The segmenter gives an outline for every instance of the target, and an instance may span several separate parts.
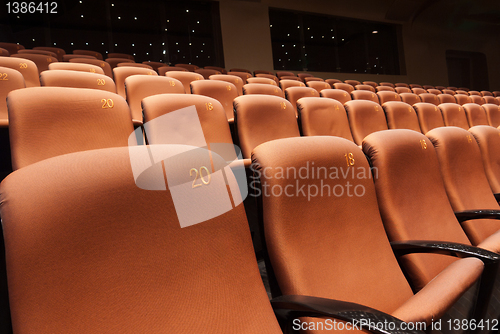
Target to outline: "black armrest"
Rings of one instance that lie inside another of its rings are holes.
[[[480,259],[486,264],[498,264],[500,261],[500,255],[496,253],[491,252],[484,249],[473,246],[457,243],[437,241],[431,241],[412,240],[408,241],[391,242],[390,243],[394,252],[399,256],[415,253],[430,253],[448,255],[461,258],[470,257],[474,257]]]
[[[467,210],[465,211],[455,212],[455,215],[459,222],[461,223],[468,220],[479,219],[500,219],[500,210]]]
[[[289,321],[293,321],[298,317],[326,317],[339,319],[349,323],[352,329],[363,329],[382,334],[409,333],[419,334],[425,332],[417,330],[406,330],[407,324],[400,320],[386,313],[358,304],[318,297],[297,295],[286,295],[271,300],[272,306],[276,314],[287,319]],[[332,322],[332,326],[339,325]]]

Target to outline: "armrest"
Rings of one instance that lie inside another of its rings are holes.
[[[419,334],[425,332],[416,330],[404,330],[407,328],[406,323],[390,315],[363,305],[347,302],[311,296],[293,295],[286,295],[271,300],[272,307],[277,314],[284,317],[288,320],[299,317],[326,317],[339,319],[350,323],[352,329],[364,329],[376,333],[386,334],[397,333],[410,333]]]
[[[415,253],[433,253],[453,256],[461,258],[468,257],[474,257],[480,259],[486,264],[496,264],[500,262],[500,255],[496,253],[491,252],[484,249],[468,245],[458,243],[434,241],[411,240],[407,241],[392,242],[390,243],[394,252],[399,256]]]
[[[455,215],[459,222],[461,223],[468,220],[477,219],[500,219],[500,210],[467,210],[465,211],[455,212]]]

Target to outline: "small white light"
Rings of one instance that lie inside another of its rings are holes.
[[[88,47],[88,42],[86,44]]]
[[[281,46],[284,47],[284,45]]]
[[[165,44],[166,43],[162,43],[163,47]]]
[[[281,61],[281,59],[278,60]]]
[[[313,38],[313,36],[310,37]]]
[[[117,46],[117,44],[114,45]]]
[[[191,31],[194,33],[194,30]]]
[[[82,3],[82,1],[79,1],[79,3]]]
[[[186,11],[187,12],[189,12],[188,8]]]
[[[176,46],[177,45],[180,43],[176,42]]]
[[[120,15],[119,17],[118,15],[118,19],[121,19]]]
[[[150,43],[150,46],[152,46],[152,43]]]
[[[114,4],[111,4],[111,6],[114,6]]]
[[[134,17],[135,20],[137,20],[137,17]]]
[[[205,43],[201,44],[204,46],[205,46]]]
[[[136,44],[132,44],[133,48],[135,45]]]
[[[177,51],[180,52],[180,50]]]
[[[210,56],[207,57],[210,58]]]
[[[324,36],[321,37],[324,38]]]
[[[190,47],[192,44],[193,43],[189,43]]]
[[[136,53],[133,53],[134,56],[136,56]]]
[[[308,30],[310,30],[309,26],[307,29]]]
[[[199,58],[197,55],[196,58]]]
[[[296,45],[293,45],[293,47],[296,47]]]
[[[205,51],[201,50],[202,53]]]
[[[332,36],[332,40],[333,39],[336,37]]]
[[[81,15],[81,19],[82,18],[85,16]]]
[[[146,53],[146,55],[149,55],[149,53]]]
[[[168,18],[166,22],[169,23],[169,22]]]
[[[304,55],[307,56],[307,54]]]
[[[72,41],[71,45],[74,45]]]
[[[375,30],[371,32],[374,34],[377,34],[379,32]]]
[[[300,28],[300,26],[297,26],[297,28]]]
[[[290,35],[291,34],[287,34],[288,38]]]
[[[288,54],[288,52],[285,52],[285,54]]]
[[[101,44],[104,45],[104,43]]]
[[[166,54],[166,50],[163,50],[163,54],[165,55]]]
[[[198,24],[201,22],[197,21],[197,25]]]
[[[53,44],[56,45],[56,43]]]
[[[167,27],[165,30],[166,31],[168,31]]]
[[[35,39],[32,40],[35,41]]]

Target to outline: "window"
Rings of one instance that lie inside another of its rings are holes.
[[[288,11],[274,8],[270,8],[269,13],[274,66],[275,70],[287,70],[333,72],[383,74],[400,74],[398,39],[398,25],[372,22],[346,18]]]

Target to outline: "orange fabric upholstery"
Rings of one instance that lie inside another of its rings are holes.
[[[303,80],[296,76],[282,76],[280,77],[280,81],[283,80],[291,80],[296,81],[303,82]]]
[[[226,73],[229,75],[235,76],[240,78],[242,82],[242,86],[243,85],[247,83],[247,79],[252,77],[252,75],[248,72],[228,71],[230,72]]]
[[[298,77],[302,80],[304,81],[305,77],[306,78],[314,77],[314,75],[307,73],[298,73],[297,76]]]
[[[324,89],[331,89],[331,86],[327,83],[323,81],[308,81],[307,83],[306,81],[306,86],[312,88],[316,89],[318,92],[319,93]]]
[[[275,81],[277,85],[279,85],[279,81],[281,81],[274,75],[263,73],[258,73],[254,76],[256,77],[265,78],[271,79]]]
[[[419,122],[419,124],[423,134],[424,134],[433,129],[439,127],[445,126],[443,116],[441,112],[438,107],[429,103],[422,102],[412,105],[417,114]]]
[[[304,97],[297,101],[297,109],[301,126],[301,131],[304,136],[335,136],[344,138],[353,141],[346,112],[342,103],[333,99],[318,98],[312,97]]]
[[[383,104],[382,106],[386,116],[388,127],[390,129],[408,129],[413,130],[419,132],[421,131],[417,115],[413,107],[406,103],[399,101],[390,101]]]
[[[477,95],[475,96],[482,96],[480,92],[479,91],[471,90],[468,92],[469,96]]]
[[[292,107],[296,110],[296,102],[300,99],[304,97],[320,97],[320,96],[317,90],[313,88],[307,87],[290,87],[285,90],[285,97],[292,105]],[[297,111],[296,113],[298,116]]]
[[[488,91],[484,91],[484,90],[480,92],[482,94],[480,95],[484,97],[487,96],[493,96],[492,92]]]
[[[456,103],[456,101],[453,95],[447,94],[440,94],[436,96],[438,96],[439,104],[444,103]]]
[[[116,92],[125,99],[126,99],[125,83],[125,79],[132,75],[141,75],[158,76],[155,70],[150,69],[134,67],[114,67],[113,71],[116,87]]]
[[[372,101],[378,104],[380,104],[380,102],[378,96],[374,92],[363,90],[357,90],[352,92],[351,91],[352,100],[367,100]]]
[[[365,90],[373,92],[376,92],[375,88],[373,86],[369,85],[364,85],[360,84],[355,86],[355,90]]]
[[[409,104],[413,106],[414,104],[422,102],[419,96],[415,94],[411,93],[400,93],[401,100],[404,102]]]
[[[282,76],[296,76],[293,72],[283,71],[278,71],[277,73],[276,71],[276,75],[280,80]]]
[[[389,91],[380,91],[376,93],[379,99],[380,104],[382,105],[386,102],[391,101],[401,101],[401,97],[397,93]]]
[[[146,64],[141,63],[123,62],[121,63],[119,63],[115,66],[120,67],[136,67],[149,69],[153,70],[153,67],[150,66]]]
[[[40,81],[42,86],[63,87],[85,88],[102,90],[114,93],[116,93],[116,87],[114,81],[103,74],[77,71],[57,70],[48,70],[50,71],[45,71],[40,74]]]
[[[435,94],[427,93],[422,93],[424,94],[419,94],[420,98],[421,98],[422,102],[431,103],[437,105],[441,104],[440,103],[438,98]]]
[[[471,95],[470,98],[472,103],[477,103],[475,104],[483,105],[485,102],[484,98],[482,96],[478,95]]]
[[[50,47],[39,46],[32,48],[35,50],[43,50],[52,52],[56,54],[56,59],[57,57],[58,61],[62,61],[62,58],[66,53],[64,49],[55,47]]]
[[[198,81],[193,81],[191,84],[191,90],[193,94],[203,95],[211,97],[217,100],[221,103],[224,108],[227,118],[230,123],[234,123],[233,101],[238,95],[237,88],[231,83],[226,81],[216,80],[200,80]]]
[[[107,56],[107,58],[120,58],[134,61],[135,63],[135,57],[133,55],[121,53],[108,53]]]
[[[410,88],[410,86],[408,84],[404,83],[395,83],[395,87],[401,87]]]
[[[443,94],[442,93],[440,90],[436,89],[428,89],[427,92],[430,93],[437,95]]]
[[[344,83],[348,84],[354,87],[357,85],[360,85],[361,83],[360,81],[356,80],[344,80]]]
[[[473,103],[469,103],[471,104],[465,104],[462,106],[465,111],[465,112],[469,126],[470,127],[478,125],[489,125],[486,114],[484,107],[483,109],[480,105]]]
[[[68,62],[72,59],[84,58],[87,59],[97,59],[96,57],[88,55],[84,55],[78,54],[79,55],[73,54],[66,54],[62,56],[62,61],[64,62]]]
[[[195,73],[201,74],[204,78],[205,79],[210,79],[208,78],[212,75],[218,75],[222,73],[216,70],[210,69],[197,69],[196,68]]]
[[[278,85],[275,80],[267,78],[259,77],[253,77],[247,79],[248,84],[254,84],[252,83],[263,84],[267,84],[271,85],[278,86]]]
[[[257,74],[263,74],[274,75],[274,73],[270,71],[264,70],[254,70],[254,76],[257,77]],[[212,68],[208,66],[207,66],[204,68]]]
[[[126,100],[129,105],[133,122],[135,126],[142,125],[143,123],[143,116],[141,103],[143,99],[149,96],[160,94],[185,94],[184,87],[181,82],[173,78],[162,76],[133,75],[125,78]]]
[[[306,77],[302,80],[306,83],[314,81],[317,81],[324,82],[325,80],[321,78],[315,77]]]
[[[428,93],[425,89],[421,88],[412,88],[411,91],[415,94],[419,95],[421,94]]]
[[[443,89],[442,92],[444,94],[454,95],[456,94],[455,91],[446,89]]]
[[[321,91],[320,94],[321,97],[329,98],[334,99],[342,103],[343,104],[348,101],[351,101],[351,95],[347,92],[345,90],[337,89],[327,89]]]
[[[49,56],[38,54],[16,54],[15,56],[16,58],[20,58],[27,59],[33,61],[36,65],[39,73],[44,72],[42,71],[48,70],[48,66],[50,63],[57,62],[57,58],[56,58]]]
[[[377,103],[366,100],[353,100],[345,103],[344,106],[347,112],[352,135],[355,143],[361,145],[365,137],[370,134],[377,131],[388,130],[385,116],[382,107]]]
[[[228,82],[232,84],[236,87],[237,94],[239,95],[243,95],[243,90],[242,92],[243,85],[247,84],[246,83],[246,80],[244,80],[240,77],[236,75],[231,75],[229,71],[229,74],[225,75],[222,74],[218,75],[213,75],[208,78],[211,80],[216,80]]]
[[[162,66],[158,68],[158,74],[161,76],[165,76],[167,72],[171,71],[188,72],[190,72],[186,69],[181,67],[171,66]]]
[[[439,104],[438,109],[441,111],[445,125],[448,126],[456,126],[466,130],[468,130],[470,126],[469,126],[465,112],[462,106],[456,104],[450,103]]]
[[[353,92],[354,91],[354,87],[351,85],[344,83],[334,83],[333,86],[334,89],[341,89],[347,91],[349,93]]]
[[[252,72],[250,70],[241,68],[232,68],[228,71],[233,72],[240,72],[247,73],[251,74]]]
[[[457,104],[462,105],[472,102],[469,96],[461,94],[457,94],[455,95],[454,95]]]
[[[342,81],[337,79],[326,79],[325,82],[329,83],[331,87],[331,88],[335,88],[334,85],[336,83],[342,83]]]
[[[19,71],[23,76],[25,83],[26,87],[40,87],[39,74],[36,64],[33,61],[26,59],[14,57],[10,57],[0,57],[0,66],[10,68]]]
[[[206,66],[203,68],[208,69],[210,69],[218,71],[222,74],[227,74],[227,72],[225,68],[214,66]]]
[[[49,64],[49,70],[63,70],[78,71],[92,73],[100,74],[104,75],[104,70],[100,67],[95,65],[79,63],[60,62],[57,62]]]
[[[384,91],[396,92],[395,91],[395,89],[389,86],[377,86],[376,89],[377,92]]]
[[[418,88],[423,88],[422,85],[418,84],[409,84],[409,86],[411,89]],[[425,89],[427,89],[426,87]]]
[[[499,161],[500,153],[500,130],[490,126],[476,126],[469,129],[469,132],[472,133],[479,146],[486,175],[492,191],[496,194],[500,193],[500,159]]]
[[[198,65],[188,64],[177,64],[174,66],[183,68],[191,72],[193,72],[200,67],[196,66]]]
[[[165,63],[161,62],[149,61],[144,61],[141,63],[149,66],[154,69],[154,70],[158,72],[158,68],[165,66]]]
[[[5,49],[1,48],[0,49],[0,57],[9,57],[10,55],[9,51]]]
[[[73,50],[73,54],[82,55],[87,55],[92,56],[99,60],[103,60],[103,57],[101,53],[95,51],[87,50]]]
[[[66,155],[23,168],[10,176],[0,187],[1,213],[6,240],[11,312],[15,331],[21,333],[146,333],[155,334],[164,333],[166,328],[176,333],[199,333],[202,328],[217,328],[218,333],[252,333],[277,334],[281,332],[260,277],[243,205],[239,205],[216,217],[199,224],[181,228],[173,179],[191,184],[189,168],[207,165],[207,153],[188,153],[186,159],[174,157],[165,160],[164,165],[169,168],[169,179],[160,178],[167,190],[155,191],[141,189],[135,182],[128,148],[115,148]],[[209,193],[201,199],[190,198],[188,203],[196,208],[202,207],[207,197],[220,198],[210,185],[205,186]],[[165,145],[154,149],[164,155],[174,155],[179,146]],[[204,305],[202,311],[187,322],[185,316],[193,313],[193,305]],[[228,188],[239,189],[228,169]],[[142,177],[149,183],[159,182],[154,175],[143,173]],[[211,154],[215,166],[225,163],[218,155]],[[35,202],[41,209],[32,210]],[[219,207],[223,201],[212,201]],[[205,307],[215,303],[217,307]]]
[[[363,143],[363,151],[369,158],[373,166],[377,168],[378,176],[374,180],[381,214],[388,237],[392,241],[419,240],[434,240],[446,242],[455,242],[471,245],[455,216],[447,196],[439,169],[439,163],[431,141],[419,132],[401,129],[374,133],[367,137]],[[452,257],[435,254],[412,254],[399,259],[415,289],[419,290],[432,280],[438,273],[455,261]]]
[[[484,96],[483,98],[485,103],[483,104],[493,104],[500,105],[500,101],[498,101],[495,97],[491,96]]]
[[[9,123],[8,111],[7,106],[6,98],[9,93],[17,89],[25,88],[25,84],[23,75],[17,70],[5,67],[0,67],[0,128],[4,128],[8,127]]]
[[[283,79],[279,81],[280,88],[284,91],[288,88],[291,87],[306,87],[306,85],[302,82],[300,81]]]
[[[0,42],[0,48],[7,49],[10,55],[17,54],[19,50],[25,49],[26,48],[22,45],[14,43],[10,43]]]
[[[240,147],[242,151],[243,158],[247,159],[251,158],[251,154],[253,149],[262,143],[277,139],[293,137],[300,137],[300,134],[296,118],[296,112],[290,102],[282,98],[268,95],[246,95],[235,98],[234,102],[235,116],[235,123],[239,139]]]
[[[134,60],[132,60],[124,58],[107,58],[105,61],[109,64],[112,69],[116,68],[118,65],[118,64],[127,62],[136,64]]]
[[[204,80],[203,76],[200,74],[191,72],[179,71],[169,71],[164,74],[168,77],[170,77],[178,80],[183,84],[185,91],[186,94],[191,94],[191,88],[190,84],[194,81]]]
[[[252,84],[247,84],[243,86],[243,93],[244,95],[253,94],[262,94],[278,96],[283,98],[284,96],[283,91],[278,87],[274,85],[266,84],[254,83],[250,83]],[[273,82],[275,81],[270,80]]]
[[[18,51],[18,54],[40,54],[49,56],[57,59],[58,58],[56,53],[50,51],[42,50],[23,49]]]
[[[365,85],[369,85],[376,89],[377,86],[379,86],[376,82],[372,81],[363,81],[362,83]]]
[[[385,86],[394,88],[396,87],[393,83],[387,82],[380,82],[380,86]]]
[[[94,65],[102,68],[104,72],[104,74],[112,78],[113,78],[113,73],[110,65],[106,62],[101,60],[95,59],[75,58],[76,59],[72,59],[68,62],[73,63],[81,63]]]
[[[496,128],[500,125],[500,106],[499,106],[495,104],[485,104],[481,106],[484,110],[486,114],[488,122],[488,124]]]
[[[407,87],[401,87],[399,86],[395,88],[395,89],[398,94],[407,93],[412,93],[412,91]]]
[[[133,131],[130,110],[126,101],[117,94],[101,90],[80,88],[50,87],[35,87],[13,91],[7,96],[9,115],[9,129],[11,142],[12,164],[15,170],[48,158],[69,153],[110,147],[127,146],[129,137]]]
[[[489,209],[494,210],[500,210],[500,207],[493,194],[485,174],[480,151],[477,143],[470,132],[456,127],[443,127],[429,131],[426,135],[433,143],[438,159],[441,173],[447,194],[454,211],[477,210]],[[478,245],[490,236],[500,230],[500,221],[491,219],[468,220],[461,224],[470,241],[474,245]],[[497,249],[489,249],[496,252],[500,252],[500,243]]]

